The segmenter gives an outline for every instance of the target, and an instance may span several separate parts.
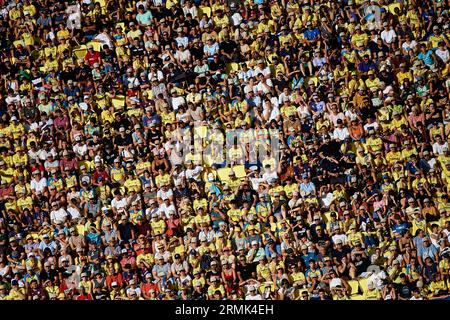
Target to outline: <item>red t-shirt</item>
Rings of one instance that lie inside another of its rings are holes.
[[[90,64],[88,65],[92,66],[96,63],[99,63],[100,59],[100,53],[95,51],[92,52],[88,51],[85,57],[85,60]]]
[[[83,300],[93,300],[93,299],[91,294],[87,294],[85,295],[81,295],[76,298],[76,300],[80,301]]]
[[[145,294],[148,294],[151,289],[156,290],[154,291],[158,294],[159,292],[158,285],[153,283],[143,283],[145,284],[141,284],[141,292]]]

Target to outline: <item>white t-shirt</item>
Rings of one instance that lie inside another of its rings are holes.
[[[186,169],[185,173],[186,175],[186,179],[192,179],[190,178],[197,180],[195,181],[199,181],[200,179],[200,174],[202,171],[203,170],[201,166],[196,166],[195,168],[191,169]]]
[[[59,208],[58,210],[54,210],[50,212],[50,219],[52,223],[54,223],[58,221],[64,221],[66,217],[68,214],[64,208]]]
[[[175,111],[177,111],[180,105],[187,103],[185,102],[185,98],[181,96],[177,96],[179,97],[175,97],[171,99],[172,103],[172,106]]]
[[[240,14],[241,13],[238,12],[234,13],[231,17],[232,21],[234,26],[238,26],[242,22],[243,18]]]
[[[437,143],[439,142],[435,142],[433,145],[433,153],[440,155],[444,154],[447,149],[448,151],[448,144],[449,143],[445,142],[442,144]]]
[[[36,191],[36,193],[42,193],[45,187],[47,187],[47,179],[44,177],[43,177],[38,181],[35,180],[37,179],[33,179],[30,183],[30,189]]]
[[[340,234],[336,235],[333,235],[332,238],[333,243],[337,243],[336,242],[338,239],[342,241],[343,245],[345,245],[348,241],[348,239],[346,235],[344,234]]]
[[[265,86],[264,86],[262,82],[259,82],[257,86],[256,87],[258,92],[260,91],[267,94],[269,91],[270,93],[270,89]],[[266,85],[269,87],[273,87],[272,81],[269,79],[265,79],[267,80],[264,80]]]
[[[80,217],[80,213],[78,209],[73,207],[68,207],[67,211],[71,217],[71,219],[78,219]]]
[[[163,191],[161,188],[157,193],[157,197],[162,198],[160,199],[164,200],[171,197],[172,195],[173,197],[173,193],[172,189],[168,189],[167,191]]]
[[[383,30],[381,33],[381,37],[383,40],[384,41],[389,44],[394,41],[395,37],[396,39],[396,34],[394,30],[392,29],[390,30]]]
[[[125,207],[127,203],[126,199],[124,198],[120,199],[122,200],[117,200],[115,197],[111,202],[111,206],[115,208],[117,209],[115,210],[118,210]]]
[[[409,43],[404,42],[402,46],[402,47],[405,51],[414,50],[415,50],[416,46],[417,46],[417,42],[414,40],[413,40]]]
[[[80,145],[82,144],[77,144],[73,146],[73,150],[77,155],[84,156],[87,152],[87,146],[86,144]]]
[[[170,218],[170,214],[169,214],[171,211],[176,212],[175,208],[173,204],[168,205],[168,206],[164,203],[160,206],[159,210],[159,214],[161,217],[163,213],[166,217],[168,219]]]
[[[245,300],[262,300],[262,296],[259,294],[257,294],[253,296],[249,295],[246,296]]]
[[[448,49],[442,50],[439,48],[437,48],[435,52],[435,54],[446,64],[450,57],[449,51]]]
[[[333,134],[333,138],[342,141],[346,139],[344,138],[350,137],[348,129],[345,127],[342,128],[335,128]]]

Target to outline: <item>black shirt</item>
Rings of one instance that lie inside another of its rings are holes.
[[[236,268],[236,270],[241,276],[244,281],[249,279],[250,277],[251,279],[251,275],[254,268],[252,265],[248,264],[245,265],[245,266],[241,264],[238,264]]]
[[[190,52],[193,58],[193,60],[202,59],[204,54],[202,47],[194,45],[191,49],[190,47]]]
[[[412,290],[413,286],[409,283],[405,283],[405,284],[400,283],[396,285],[396,289],[398,293],[401,298],[407,299],[411,298],[412,294]]]
[[[46,281],[47,280],[52,280],[52,281],[58,276],[57,272],[53,269],[50,269],[48,272],[44,270],[42,271],[41,272],[39,276],[40,276],[40,281],[41,279],[42,283]]]
[[[343,247],[342,250],[343,251],[333,250],[332,256],[335,257],[339,261],[341,261],[342,257],[347,255],[350,251],[347,247]]]
[[[303,268],[305,267],[303,259],[298,255],[294,256],[287,256],[284,263],[285,264],[285,268],[288,269],[293,265],[299,265],[299,262],[303,267]]]
[[[220,45],[220,49],[224,51],[227,54],[231,54],[236,50],[237,46],[235,42],[231,40],[227,40],[229,41],[223,41]]]
[[[368,267],[370,264],[367,258],[362,257],[361,260],[358,261],[358,260],[353,261],[354,264],[356,268],[356,274],[359,275],[366,271]]]
[[[109,49],[107,53],[104,49],[104,51],[101,51],[100,55],[102,60],[108,63],[113,63],[115,59],[114,51],[110,50]]]
[[[115,140],[115,144],[119,146],[127,146],[132,144],[132,139],[130,135],[126,134],[125,137],[121,137],[123,136],[121,135],[116,136]]]
[[[218,59],[214,59],[214,60],[210,62],[209,66],[209,70],[213,73],[217,71],[218,70],[225,70],[225,65],[222,60]]]
[[[319,236],[316,232],[314,232],[311,234],[312,242],[316,244],[317,242],[320,245],[325,245],[326,241],[331,241],[330,237],[326,234],[323,231],[321,236]]]
[[[132,224],[129,222],[128,221],[125,225],[121,223],[120,225],[119,223],[118,229],[121,237],[123,241],[127,241],[131,239],[132,237]]]

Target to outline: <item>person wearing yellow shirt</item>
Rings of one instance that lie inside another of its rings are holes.
[[[198,214],[195,216],[194,221],[197,228],[202,227],[206,227],[206,228],[210,225],[211,221],[210,215],[206,213],[206,212],[203,206],[202,206],[198,208]]]
[[[111,181],[114,183],[123,183],[124,181],[125,175],[125,171],[123,167],[122,167],[119,159],[115,159],[114,162],[114,166],[115,167],[111,168],[110,173]]]
[[[383,143],[382,139],[378,136],[375,135],[375,130],[371,129],[369,129],[369,136],[366,141],[365,146],[366,152],[368,152],[373,155],[375,155],[377,151],[381,151],[383,147]]]
[[[284,45],[285,43],[289,44],[293,43],[293,39],[292,34],[287,31],[287,27],[286,26],[282,26],[281,29],[282,34],[279,37],[279,42]]]
[[[145,171],[151,171],[151,162],[149,161],[145,161],[145,159],[144,158],[140,158],[138,161],[138,163],[136,165],[136,172],[138,176],[142,176],[143,175]]]
[[[213,13],[217,13],[215,12],[221,10],[221,11],[225,10],[225,8],[222,2],[220,1],[216,2],[214,2],[211,7],[212,14]]]
[[[135,191],[133,192],[139,193],[141,190],[142,189],[141,182],[136,176],[126,175],[127,178],[126,179],[124,183],[124,186],[128,192]]]
[[[188,229],[194,229],[194,223],[195,223],[194,219],[195,217],[191,215],[189,211],[183,209],[183,210],[180,211],[181,217],[181,222],[183,227],[183,231],[186,232],[187,232]]]
[[[24,287],[20,288],[19,285],[18,281],[14,279],[14,280],[11,281],[11,288],[7,297],[7,300],[25,300],[26,298],[26,294],[25,289]],[[0,299],[1,301],[1,297]]]
[[[194,288],[199,287],[204,288],[206,284],[206,281],[204,277],[200,272],[200,269],[196,269],[198,270],[194,270],[193,273],[194,278],[192,280],[192,284]],[[191,265],[193,265],[192,261],[189,261]]]
[[[19,210],[22,214],[24,209],[29,209],[31,212],[33,208],[33,201],[31,197],[32,196],[27,196],[23,193],[20,193],[16,203]]]
[[[350,225],[349,229],[349,233],[347,235],[349,245],[353,247],[357,245],[358,244],[364,243],[363,237],[361,232],[356,230],[356,226],[354,225]]]
[[[270,4],[271,15],[269,16],[277,18],[282,14],[282,10],[279,3],[278,2],[274,2]]]
[[[8,185],[9,184],[13,181],[14,175],[14,169],[6,165],[5,161],[4,160],[0,160],[0,174],[1,180],[5,181]]]
[[[363,80],[359,78],[358,77],[355,71],[352,71],[351,74],[351,79],[348,84],[349,96],[353,95],[353,93],[357,91],[359,87],[363,87],[364,89],[365,84]]]
[[[37,12],[37,10],[35,6],[29,1],[31,0],[25,0],[23,4],[22,11],[25,16],[35,17]]]
[[[256,270],[257,278],[259,281],[263,281],[266,279],[270,278],[271,273],[269,265],[267,262],[267,259],[264,255],[264,257],[260,259],[258,265],[256,266]]]
[[[293,264],[292,266],[291,264],[291,274],[289,275],[289,279],[294,286],[294,284],[296,285],[300,287],[301,287],[306,284],[306,278],[304,273],[300,271],[297,264]]]
[[[408,140],[407,140],[403,142],[404,147],[401,153],[402,155],[402,160],[405,161],[409,160],[412,156],[417,156],[418,154],[418,152],[416,148],[412,146],[410,141]]]
[[[170,176],[168,173],[164,173],[162,169],[160,169],[158,170],[158,174],[155,178],[155,182],[158,187],[165,185],[168,185],[170,182]]]
[[[197,193],[194,197],[195,198],[193,202],[193,209],[196,211],[202,208],[204,209],[208,207],[208,203],[207,199],[203,198],[200,198]]]
[[[291,177],[286,180],[286,184],[283,189],[286,195],[289,199],[291,199],[294,192],[299,190],[299,186],[298,183],[293,183],[294,179]]]
[[[448,292],[448,287],[446,281],[442,278],[441,274],[438,272],[434,274],[433,275],[432,280],[429,286],[430,292],[430,293],[429,297],[432,298],[437,297],[444,294],[442,293],[444,292]]]
[[[17,118],[16,116],[12,116],[11,118],[12,122],[9,127],[9,130],[11,135],[14,140],[16,140],[23,136],[25,134],[25,130],[24,126],[20,123],[19,123]]]
[[[164,234],[164,233],[166,230],[166,224],[164,220],[160,218],[158,214],[157,213],[153,213],[151,218],[150,225],[152,229],[152,234],[153,236],[157,234]]]
[[[406,64],[402,63],[400,65],[400,71],[396,73],[397,80],[400,85],[402,85],[404,81],[404,79],[407,79],[411,82],[409,83],[413,83],[413,76],[412,71],[406,68]]]
[[[342,287],[342,285],[338,284],[340,285],[338,285],[331,290],[335,293],[332,297],[333,297],[333,300],[350,300],[350,299],[346,293],[344,291]]]
[[[20,146],[16,147],[16,152],[12,157],[12,162],[15,164],[19,164],[23,166],[24,166],[27,164],[28,160],[28,154],[26,153],[25,152],[24,148]]]
[[[92,293],[92,286],[93,282],[89,280],[87,273],[83,273],[85,272],[81,273],[81,280],[79,281],[78,288],[82,288],[82,286],[87,294]]]
[[[396,144],[390,144],[389,148],[389,152],[387,152],[386,157],[385,155],[386,160],[390,166],[392,166],[396,163],[402,160],[402,156],[400,151],[398,151],[398,148]]]
[[[289,13],[298,14],[300,9],[299,4],[296,2],[292,0],[289,0],[286,6],[286,11]]]
[[[133,40],[136,38],[141,38],[142,34],[142,32],[139,28],[138,29],[136,25],[133,21],[129,23],[130,27],[130,31],[127,34],[127,38],[130,43],[133,43]]]
[[[355,32],[351,38],[350,43],[355,47],[367,47],[368,41],[369,39],[366,33],[364,32],[362,32],[361,27],[358,25],[356,25],[355,28]]]
[[[303,6],[302,9],[303,10],[303,14],[301,16],[301,20],[302,18],[303,25],[305,25],[309,22],[314,23],[315,26],[317,24],[318,18],[316,13],[312,11],[310,6]]]
[[[216,27],[218,27],[221,29],[225,26],[229,25],[230,22],[229,19],[228,15],[224,15],[223,10],[220,10],[220,9],[216,11],[216,15],[213,17],[213,21]]]
[[[380,291],[377,289],[372,281],[369,281],[367,284],[367,290],[364,291],[363,296],[363,300],[381,300],[382,297]]]
[[[296,115],[297,112],[295,106],[292,105],[289,101],[285,101],[283,105],[280,110],[280,111],[285,119],[289,117],[291,114]],[[285,92],[287,93],[287,88],[285,88]]]
[[[169,123],[174,123],[176,118],[175,115],[175,113],[171,111],[169,111],[165,108],[164,107],[160,115],[161,116],[161,120],[164,125],[168,124]]]
[[[408,124],[407,120],[406,119],[401,113],[396,110],[394,110],[392,114],[393,114],[393,118],[391,121],[390,125],[392,130],[399,132],[401,130],[401,126],[403,125],[407,126]]]
[[[365,82],[366,87],[370,90],[373,88],[378,88],[380,84],[380,81],[378,77],[375,77],[375,73],[373,69],[372,69],[368,71],[368,77]]]
[[[9,10],[8,15],[10,20],[13,21],[14,21],[20,18],[22,14],[21,10],[18,8],[17,7],[15,3],[14,3],[11,10]]]
[[[220,277],[216,277],[209,287],[207,291],[208,295],[210,299],[213,299],[214,295],[216,291],[220,291],[221,295],[224,296],[225,294],[225,289],[223,285],[222,285],[220,281]],[[211,262],[214,263],[218,263],[215,261]]]
[[[442,33],[437,25],[436,24],[433,28],[433,34],[431,34],[428,38],[428,43],[431,43],[431,48],[437,48],[439,43],[440,42],[442,41],[447,43],[448,46],[448,41]]]
[[[227,212],[228,218],[229,216],[230,222],[233,226],[234,225],[242,224],[242,210],[237,207],[237,205],[236,201],[232,200],[234,201],[230,201],[230,205],[231,207]]]

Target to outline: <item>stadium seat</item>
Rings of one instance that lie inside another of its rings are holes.
[[[203,139],[206,138],[207,133],[208,129],[207,126],[196,126],[194,129],[194,133],[196,134]]]
[[[100,52],[101,50],[102,43],[98,41],[92,41],[87,44],[87,45],[91,44],[93,47],[94,51]]]
[[[358,279],[359,285],[363,293],[366,293],[368,291],[368,287],[367,285],[369,281],[369,279],[367,278],[361,278],[359,280]]]
[[[325,223],[328,224],[329,221],[331,221],[331,216],[330,218],[331,211],[328,211],[324,213],[322,217]]]
[[[209,7],[200,7],[199,9],[199,13],[200,19],[203,14],[206,14],[209,19],[211,16],[211,8]]]
[[[235,62],[231,62],[233,63],[228,63],[226,64],[226,68],[227,72],[234,71],[238,71],[239,69],[239,64]]]
[[[106,1],[104,0],[95,0],[96,4],[97,2],[100,3],[101,8],[106,8]]]
[[[241,179],[245,177],[246,175],[245,169],[244,165],[238,165],[231,168],[228,167],[219,169],[217,170],[219,178],[222,182],[226,182],[230,180],[229,178],[229,174],[231,170],[233,170],[236,176],[236,177]]]
[[[392,3],[388,5],[388,9],[391,14],[395,14],[394,9],[397,8],[400,10],[401,10],[401,8],[400,3],[396,2],[398,3]]]
[[[76,59],[80,59],[84,58],[87,52],[87,50],[86,45],[81,45],[73,48],[73,54],[78,58]]]
[[[125,96],[121,95],[118,95],[111,99],[111,101],[115,109],[120,109],[124,107],[125,105]]]
[[[20,45],[24,46],[24,41],[22,40],[17,40],[13,42],[13,43],[16,48],[19,44]]]
[[[310,80],[314,81],[314,82],[317,87],[318,83],[318,78],[316,77],[307,77],[305,80],[306,85]]]
[[[350,296],[357,295],[359,291],[359,284],[357,280],[351,280],[349,281],[348,282],[348,283],[351,289],[351,292],[349,294]]]

